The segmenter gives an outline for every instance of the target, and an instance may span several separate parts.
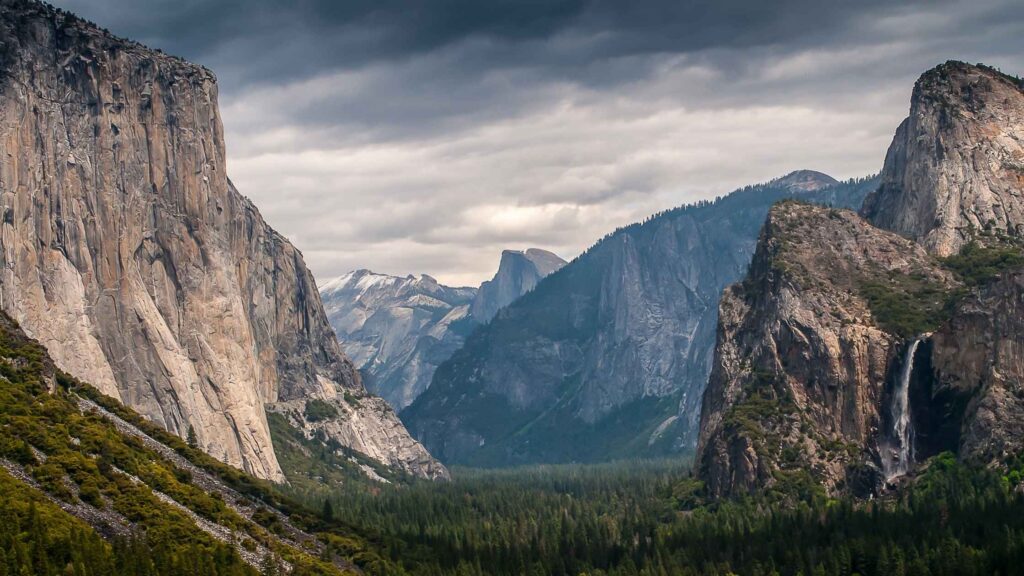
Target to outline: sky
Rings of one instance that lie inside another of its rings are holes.
[[[72,11],[118,34],[207,66],[217,74],[228,154],[228,173],[241,192],[253,199],[268,222],[298,246],[319,283],[358,267],[398,275],[426,273],[450,285],[475,285],[494,274],[502,249],[546,248],[569,260],[605,234],[655,212],[777,177],[798,169],[815,169],[845,180],[878,172],[895,128],[906,114],[914,81],[924,71],[948,59],[983,62],[1014,74],[1024,74],[1024,9],[1019,0],[893,2],[872,0],[705,0],[695,1],[517,0],[53,0],[54,4]]]

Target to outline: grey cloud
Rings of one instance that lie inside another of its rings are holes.
[[[851,1],[791,0],[764,2],[759,0],[633,1],[591,0],[555,0],[548,2],[522,2],[518,0],[389,0],[300,0],[292,3],[275,0],[153,0],[125,3],[119,0],[62,0],[57,4],[101,22],[116,32],[216,67],[249,82],[289,79],[330,69],[357,68],[374,62],[407,58],[472,39],[491,39],[501,44],[534,46],[532,50],[506,51],[500,60],[479,61],[478,66],[582,66],[597,61],[636,54],[696,52],[716,48],[833,43],[857,23],[902,13],[910,6],[934,6],[948,2],[930,1],[895,3],[882,0]],[[560,37],[571,39],[552,50],[536,49],[537,43]]]
[[[820,169],[842,178],[877,172],[894,127],[904,115],[912,83],[920,72],[948,58],[983,61],[1017,72],[1024,50],[1024,20],[1017,0],[836,1],[640,1],[579,0],[544,2],[457,0],[378,1],[284,0],[59,0],[59,4],[122,34],[210,66],[219,76],[231,174],[242,191],[254,199],[270,223],[295,241],[320,279],[362,266],[397,274],[426,272],[451,283],[475,284],[492,273],[501,249],[540,245],[569,259],[608,231],[657,211],[801,168]]]

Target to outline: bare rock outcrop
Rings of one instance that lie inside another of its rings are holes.
[[[1005,231],[1018,235],[1024,231],[1024,92],[1021,81],[990,68],[950,61],[921,75],[914,88],[909,115],[898,128],[886,157],[880,189],[866,199],[862,214],[876,226],[896,232],[918,241],[934,254],[948,256],[957,253],[975,233],[982,230]]]
[[[71,15],[29,0],[2,0],[0,28],[0,305],[32,336],[44,344],[60,368],[97,386],[180,436],[193,428],[200,444],[213,455],[265,479],[284,480],[272,444],[263,405],[315,397],[329,399],[364,390],[352,365],[344,356],[328,324],[315,285],[299,251],[267,225],[254,207],[227,179],[225,150],[214,75],[208,70],[115,37]],[[384,453],[392,449],[392,438],[368,433],[365,443]],[[356,430],[371,428],[353,421],[342,424]]]
[[[958,447],[958,454],[966,461],[981,465],[1001,464],[1024,452],[1024,271],[1018,270],[1006,274],[992,283],[982,287],[959,304],[950,321],[933,335],[931,361],[935,376],[920,401],[936,406],[932,411],[944,438],[934,439]],[[922,420],[930,414],[922,414]]]
[[[375,273],[368,270],[357,270],[333,279],[320,287],[320,293],[330,322],[348,355],[363,374],[367,389],[383,398],[398,411],[406,407],[428,387],[436,367],[451,356],[462,344],[465,336],[475,325],[469,314],[470,304],[478,291],[474,288],[447,287],[427,275],[401,277]]]
[[[349,393],[326,401],[332,416],[327,418],[308,418],[310,400],[293,400],[272,405],[271,409],[287,417],[290,425],[298,429],[309,439],[331,439],[350,449],[372,458],[385,465],[413,476],[434,480],[446,480],[451,478],[448,470],[428,453],[419,442],[412,438],[390,405],[380,397],[367,394],[355,394]]]
[[[481,284],[470,307],[470,312],[477,323],[485,323],[491,320],[497,312],[534,288],[540,280],[563,267],[567,262],[552,252],[536,248],[531,248],[524,251],[506,250],[502,252],[498,270],[492,279]]]
[[[724,292],[715,362],[704,403],[698,454],[698,470],[712,495],[744,493],[781,485],[823,486],[827,492],[873,493],[935,453],[950,450],[972,464],[997,466],[1021,455],[1024,431],[1024,327],[1021,234],[1024,223],[1024,91],[1020,80],[984,66],[949,62],[925,73],[915,85],[909,117],[900,126],[887,155],[880,187],[867,198],[861,212],[871,224],[846,213],[787,204],[772,209],[747,279]]]

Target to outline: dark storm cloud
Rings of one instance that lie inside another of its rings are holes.
[[[222,90],[229,101],[243,92],[288,85],[295,86],[278,112],[329,140],[333,136],[366,141],[420,137],[474,127],[493,119],[514,117],[546,103],[568,83],[588,89],[601,98],[621,86],[649,80],[670,57],[685,56],[687,66],[707,69],[733,79],[734,90],[722,92],[720,83],[692,79],[684,89],[688,106],[736,106],[756,99],[763,104],[782,98],[826,96],[819,84],[806,93],[799,90],[803,78],[744,86],[744,79],[758,77],[761,66],[803,50],[865,46],[899,37],[877,23],[958,6],[953,0],[898,2],[882,0],[746,0],[648,1],[572,0],[534,1],[512,0],[397,0],[391,1],[265,0],[57,0],[60,5],[100,22],[115,32],[210,66],[221,78]],[[961,31],[982,32],[1013,18],[1014,0],[960,7],[957,24]],[[862,70],[870,79],[835,71],[831,91],[839,94],[848,82],[861,85],[891,72],[885,69]],[[324,82],[334,74],[338,82]]]
[[[514,117],[551,98],[567,81],[603,95],[623,85],[646,81],[668,57],[688,56],[688,65],[703,67],[735,79],[736,90],[722,91],[719,83],[690,82],[685,95],[690,106],[729,106],[805,94],[822,98],[821,85],[806,93],[799,90],[801,78],[743,89],[743,79],[757,76],[767,57],[776,60],[802,50],[866,46],[899,37],[877,23],[960,6],[957,25],[961,31],[982,32],[1013,18],[1016,1],[969,4],[943,0],[896,2],[881,0],[729,0],[669,1],[556,0],[547,2],[512,0],[415,0],[411,1],[251,0],[60,0],[59,4],[104,24],[113,31],[210,66],[218,75],[228,100],[241,93],[342,74],[337,86],[325,88],[323,81],[300,94],[290,94],[284,110],[290,121],[312,129],[373,141],[398,137],[413,138],[475,126],[490,119]],[[865,79],[836,71],[832,90],[838,93],[846,82],[864,84]],[[887,70],[864,70],[874,78],[886,74]]]
[[[381,61],[408,58],[474,39],[528,46],[525,50],[492,51],[484,58],[465,57],[459,64],[467,67],[538,66],[553,71],[585,67],[595,61],[640,54],[697,52],[721,47],[792,46],[846,41],[840,31],[856,27],[854,23],[906,12],[916,5],[937,6],[938,0],[908,4],[881,0],[785,0],[768,3],[762,0],[636,1],[581,0],[526,1],[518,0],[395,0],[391,1],[273,0],[62,0],[58,4],[104,24],[113,31],[208,65],[249,84],[313,74],[327,69],[356,68]],[[555,46],[554,50],[537,49],[537,44],[562,35],[573,37],[573,43]]]
[[[473,284],[492,273],[500,250],[538,245],[570,258],[608,231],[659,210],[802,168],[820,169],[842,179],[878,171],[893,130],[905,114],[912,81],[923,71],[949,58],[983,62],[1024,73],[1024,18],[1019,0],[935,0],[904,2],[873,0],[613,1],[455,0],[357,1],[301,0],[53,0],[117,33],[206,65],[218,73],[232,179],[258,204],[270,223],[298,244],[319,279],[362,267],[398,274],[426,272],[453,284]]]

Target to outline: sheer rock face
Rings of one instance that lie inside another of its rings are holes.
[[[465,331],[470,328],[469,307],[478,290],[474,288],[453,288],[442,285],[428,275],[399,277],[359,270],[342,276],[322,285],[320,292],[330,322],[349,356],[364,375],[367,388],[384,399],[397,410],[404,408],[428,387],[436,367],[463,344]]]
[[[44,344],[62,369],[90,382],[181,436],[193,427],[201,445],[212,454],[263,478],[283,480],[270,437],[263,404],[315,397],[334,399],[346,390],[363,391],[353,365],[344,357],[328,324],[313,281],[298,251],[264,222],[255,207],[234,189],[227,177],[215,78],[208,70],[116,38],[80,20],[40,4],[19,0],[3,0],[0,6],[0,194],[3,216],[0,226],[0,293],[3,308],[32,336]],[[381,430],[401,427],[393,413],[379,412],[341,425],[358,429],[382,454],[397,449],[407,461],[421,460],[426,452],[415,443],[400,449]]]
[[[563,267],[567,263],[555,254],[541,249],[532,248],[525,251],[506,250],[502,253],[499,268],[493,279],[482,284],[476,294],[471,306],[470,312],[477,323],[488,323],[497,312],[534,288],[540,280]]]
[[[703,401],[697,460],[698,471],[713,496],[731,495],[768,487],[790,476],[808,472],[829,491],[872,489],[879,481],[879,431],[884,429],[887,382],[905,347],[905,339],[879,326],[862,291],[866,282],[892,282],[899,278],[916,278],[943,291],[957,284],[919,245],[900,236],[873,227],[853,213],[786,201],[771,209],[746,280],[725,290],[720,305],[718,339],[710,380]]]
[[[986,465],[1004,462],[1007,457],[1021,454],[1024,449],[1024,271],[1016,271],[1005,275],[993,283],[978,290],[960,304],[950,321],[933,335],[931,360],[934,370],[934,381],[925,400],[937,405],[936,412],[941,421],[951,422],[949,442],[958,444],[960,456],[969,462]]]
[[[873,181],[840,185],[824,174],[802,171],[767,184],[738,191],[716,202],[672,210],[612,234],[506,308],[468,337],[465,346],[439,367],[430,388],[401,414],[412,433],[444,461],[494,466],[534,462],[595,461],[636,456],[673,454],[691,450],[695,444],[701,395],[709,373],[714,345],[718,297],[725,286],[743,277],[768,208],[774,201],[796,195],[817,201],[857,207]]]
[[[880,189],[866,200],[863,213],[874,225],[920,241],[931,253],[943,256],[956,254],[974,232],[988,228],[1024,234],[1024,102],[1024,90],[1019,81],[987,68],[949,61],[922,75],[914,88],[909,116],[899,127],[886,157]]]

